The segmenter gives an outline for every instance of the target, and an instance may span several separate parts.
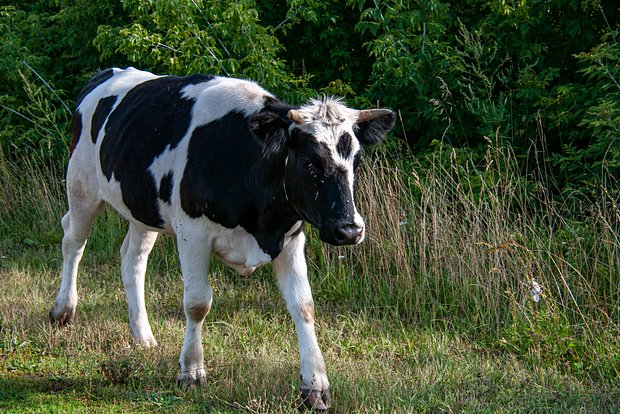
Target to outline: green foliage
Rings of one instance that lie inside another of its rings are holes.
[[[365,44],[371,58],[372,70],[369,86],[372,100],[398,108],[407,123],[406,128],[417,135],[422,135],[414,140],[418,148],[423,148],[433,139],[441,138],[442,125],[432,125],[437,114],[431,100],[437,96],[441,88],[440,74],[446,66],[444,58],[448,53],[448,42],[452,36],[446,38],[445,34],[455,22],[449,19],[447,4],[434,0],[425,0],[413,5],[407,2],[395,1],[379,1],[362,11],[360,21],[356,26],[356,30],[363,35],[367,35],[369,39]],[[363,8],[364,2],[354,2],[358,7]],[[410,122],[414,121],[419,124],[415,126]],[[429,127],[432,131],[423,131]],[[430,132],[428,136],[423,136],[426,132]]]
[[[476,148],[490,138],[510,143],[518,156],[525,157],[533,145],[545,160],[526,160],[522,173],[529,174],[532,166],[547,161],[560,188],[596,189],[606,176],[618,176],[618,51],[617,33],[620,10],[612,0],[538,0],[510,2],[497,0],[425,0],[414,2],[395,0],[349,0],[345,3],[331,0],[279,0],[275,2],[248,0],[225,2],[210,0],[139,0],[108,2],[28,0],[0,8],[0,107],[5,116],[0,121],[3,133],[2,145],[6,153],[38,151],[50,138],[31,116],[37,105],[21,74],[31,76],[31,86],[48,88],[51,112],[71,102],[86,78],[101,67],[131,65],[160,73],[184,74],[202,72],[254,79],[291,103],[300,103],[318,93],[341,95],[357,106],[387,105],[398,110],[401,118],[396,132],[415,152],[433,152],[437,140],[461,148]],[[61,130],[68,131],[64,115],[55,120]],[[28,136],[13,143],[15,135]]]
[[[563,93],[573,94],[573,100],[582,104],[578,110],[580,117],[577,127],[582,127],[579,135],[564,145],[564,154],[552,154],[552,160],[559,168],[562,178],[572,187],[584,187],[591,192],[600,190],[588,186],[606,183],[608,177],[620,177],[620,47],[617,40],[619,32],[609,32],[604,35],[601,42],[590,51],[581,53],[576,56],[582,66],[580,70],[587,78],[587,84],[567,88]]]
[[[343,86],[348,97],[354,97],[360,92],[353,89],[363,85],[370,72],[370,67],[364,58],[368,56],[363,49],[363,38],[353,30],[359,16],[358,11],[348,6],[345,2],[332,0],[324,1],[288,0],[284,9],[289,8],[285,15],[272,12],[272,16],[267,16],[270,20],[277,21],[280,28],[277,34],[282,43],[287,45],[284,55],[292,72],[309,78],[310,86],[316,89],[324,88],[334,81]],[[266,3],[260,7],[268,12]]]
[[[0,132],[0,140],[8,142],[8,151],[13,154],[26,153],[38,160],[45,162],[58,162],[58,167],[65,163],[68,146],[65,139],[70,119],[71,112],[55,91],[46,84],[41,85],[41,80],[36,72],[26,64],[23,70],[19,69],[18,71],[27,101],[25,105],[18,107],[18,112],[13,112],[29,124],[27,129],[19,125],[8,125],[6,129]]]
[[[513,321],[509,328],[505,329],[502,336],[498,342],[499,347],[504,350],[524,356],[531,355],[542,361],[557,364],[571,371],[583,372],[595,362],[596,355],[584,345],[583,339],[575,332],[575,328],[566,317],[556,310],[529,311]]]
[[[176,2],[135,0],[122,3],[129,18],[128,24],[115,26],[101,25],[93,42],[103,58],[110,58],[115,55],[123,55],[128,63],[160,73],[188,74],[193,73],[208,73],[227,76],[236,76],[253,79],[270,88],[286,95],[292,93],[291,86],[303,86],[304,80],[290,75],[286,70],[285,63],[279,56],[283,48],[275,35],[272,27],[259,25],[259,15],[254,0],[246,0],[233,2],[185,0]]]
[[[0,6],[0,86],[0,147],[10,159],[29,157],[63,166],[67,160],[70,125],[71,103],[84,82],[100,64],[99,55],[91,43],[98,26],[104,21],[116,21],[116,6],[108,2],[103,3],[80,0],[69,2],[34,0],[26,0],[12,6]]]

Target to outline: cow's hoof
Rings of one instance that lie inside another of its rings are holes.
[[[332,401],[329,389],[323,390],[324,391],[317,390],[301,389],[301,397],[303,402],[306,407],[315,411],[325,411],[329,409],[332,405]]]
[[[75,314],[75,308],[57,310],[55,306],[49,313],[49,321],[52,325],[63,326],[69,324],[73,321]]]
[[[152,336],[148,336],[141,338],[134,338],[134,342],[138,347],[143,348],[150,348],[157,347],[157,342],[155,338],[151,335]]]
[[[193,387],[198,385],[202,385],[206,383],[206,373],[205,369],[190,370],[192,371],[181,372],[177,378],[177,385],[185,387]]]

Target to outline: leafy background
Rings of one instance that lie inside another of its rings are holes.
[[[438,142],[475,151],[489,137],[511,146],[520,157],[541,153],[557,182],[557,190],[590,190],[599,183],[604,172],[617,178],[620,172],[619,113],[620,80],[619,7],[613,0],[449,1],[425,0],[415,1],[281,1],[130,0],[118,2],[20,0],[16,5],[4,5],[0,10],[0,101],[2,112],[0,140],[5,153],[48,152],[52,159],[65,162],[67,111],[81,85],[96,70],[110,66],[134,66],[159,73],[187,74],[201,72],[255,79],[290,103],[300,103],[318,92],[343,96],[356,106],[382,105],[399,110],[399,129],[395,133],[417,153],[434,150]]]

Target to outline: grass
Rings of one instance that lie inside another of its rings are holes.
[[[183,333],[183,322],[179,298],[180,280],[162,274],[150,274],[149,303],[154,332],[159,341],[158,349],[140,349],[130,346],[121,282],[111,273],[104,286],[95,263],[85,263],[81,301],[76,324],[61,330],[50,328],[45,319],[57,285],[53,273],[24,270],[3,272],[3,298],[9,290],[13,300],[2,302],[2,368],[0,380],[0,408],[11,412],[48,411],[85,411],[134,412],[182,410],[186,412],[293,412],[298,403],[297,345],[295,335],[275,287],[267,274],[245,279],[226,273],[217,278],[218,299],[205,327],[205,356],[209,372],[209,382],[203,389],[187,390],[175,386],[178,354]],[[396,320],[378,319],[363,313],[333,311],[329,304],[318,299],[318,330],[330,371],[332,386],[338,401],[333,412],[525,412],[612,412],[617,403],[618,391],[612,386],[576,378],[559,367],[541,365],[495,349],[487,349],[457,333],[405,325]]]
[[[369,238],[360,248],[329,248],[318,241],[310,228],[307,252],[316,305],[318,338],[324,353],[335,400],[334,413],[608,413],[620,411],[620,257],[618,201],[602,191],[599,201],[582,201],[577,207],[552,201],[542,183],[533,187],[516,173],[516,162],[508,150],[490,145],[482,165],[457,150],[446,150],[426,159],[396,159],[397,153],[379,152],[369,156],[360,182],[359,202],[369,228]],[[78,284],[80,299],[75,324],[61,329],[51,327],[46,320],[60,281],[60,219],[65,209],[60,173],[40,162],[9,162],[0,156],[0,412],[134,412],[287,413],[299,410],[298,352],[296,334],[268,267],[244,278],[218,264],[213,267],[214,305],[205,322],[203,341],[209,380],[204,387],[187,389],[176,386],[177,362],[183,337],[182,282],[172,238],[162,237],[152,253],[147,274],[147,307],[159,347],[141,350],[131,343],[117,255],[127,226],[110,210],[99,217],[83,258]],[[532,277],[543,286],[544,298],[534,303],[529,292]]]

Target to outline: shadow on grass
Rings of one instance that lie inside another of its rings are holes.
[[[114,412],[141,412],[162,411],[231,413],[236,412],[284,413],[296,411],[300,404],[297,391],[291,384],[297,376],[292,365],[286,364],[272,365],[258,359],[238,364],[219,365],[208,369],[209,377],[206,385],[193,387],[178,386],[175,381],[176,373],[167,377],[155,373],[141,377],[131,376],[125,380],[109,377],[110,365],[116,365],[115,361],[108,361],[107,372],[100,372],[101,376],[80,378],[67,376],[40,376],[33,374],[3,375],[0,379],[0,412],[93,412],[97,411]],[[127,360],[119,362],[121,366],[126,367]],[[146,361],[134,361],[141,366]],[[129,367],[138,371],[137,367]]]
[[[67,408],[71,405],[85,405],[82,396],[89,395],[94,399],[99,399],[104,396],[96,392],[100,388],[88,378],[43,377],[32,375],[25,375],[15,376],[11,375],[0,378],[0,409],[37,412],[44,408],[63,407]],[[78,400],[83,403],[78,404]]]

